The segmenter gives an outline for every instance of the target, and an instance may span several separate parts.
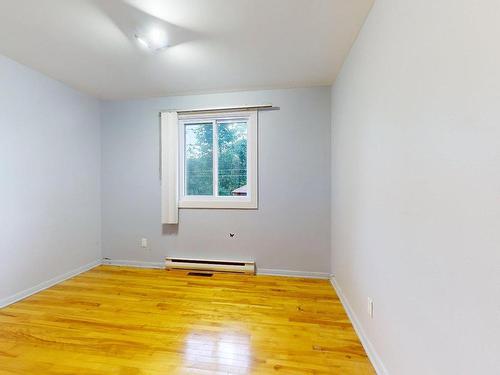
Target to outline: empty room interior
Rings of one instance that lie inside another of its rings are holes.
[[[173,374],[500,375],[500,1],[491,0],[0,0],[0,374],[168,375]]]

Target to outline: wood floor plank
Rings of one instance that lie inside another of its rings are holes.
[[[152,374],[308,374],[371,375],[375,373],[334,290],[326,280],[281,277],[216,274],[210,278],[190,276],[185,272],[106,266],[100,266],[12,305],[0,310],[0,374],[110,374],[129,375]]]

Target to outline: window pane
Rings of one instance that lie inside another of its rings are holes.
[[[217,133],[218,137],[218,194],[221,196],[247,196],[247,123],[239,121],[225,121],[218,123]]]
[[[185,195],[213,195],[213,132],[211,123],[202,123],[198,124],[191,124],[185,125]]]

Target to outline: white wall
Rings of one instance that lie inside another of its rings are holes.
[[[100,259],[100,163],[99,102],[10,60],[0,56],[0,306],[10,301],[14,295],[94,261]]]
[[[217,259],[254,259],[260,269],[282,269],[294,271],[319,272],[329,273],[330,249],[330,87],[319,88],[241,92],[220,94],[172,97],[130,101],[110,101],[102,104],[102,185],[103,255],[114,260],[149,262],[163,262],[165,255]],[[271,103],[281,109],[274,111],[262,111],[259,116],[259,210],[253,210],[181,210],[178,228],[162,229],[160,222],[159,145],[159,114],[160,110],[252,104]],[[140,248],[140,237],[148,238],[151,248],[147,251]],[[228,232],[236,232],[235,238],[229,238]]]
[[[459,0],[422,1],[406,0],[377,0],[372,11],[333,88],[332,261],[336,278],[368,337],[391,375],[500,374],[500,33],[500,3],[496,0],[469,1]],[[375,316],[370,321],[367,312],[367,296],[374,298]]]

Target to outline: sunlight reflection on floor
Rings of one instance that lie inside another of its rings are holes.
[[[185,367],[210,369],[214,371],[233,371],[238,369],[238,373],[246,373],[250,368],[252,360],[250,337],[248,333],[232,331],[226,332],[195,331],[188,334],[185,341]]]

